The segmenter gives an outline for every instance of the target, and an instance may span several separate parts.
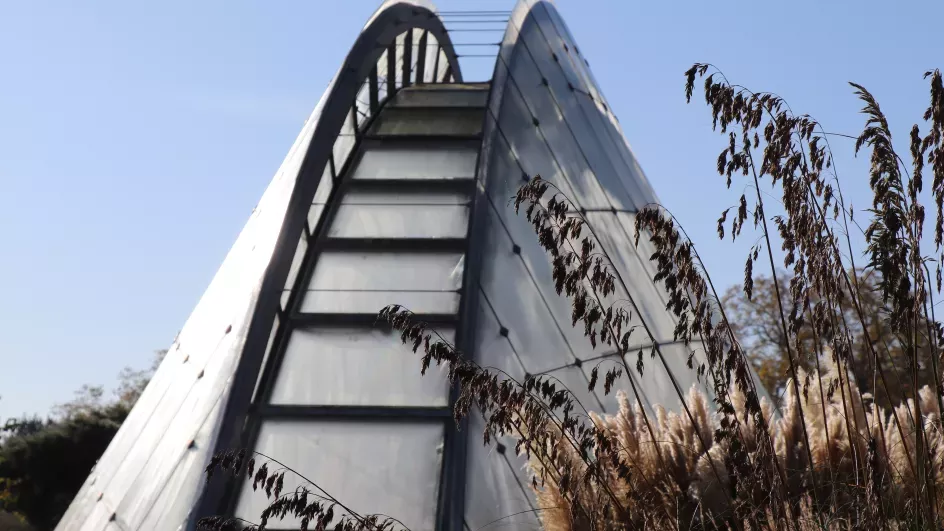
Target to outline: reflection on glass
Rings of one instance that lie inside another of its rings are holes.
[[[487,103],[488,90],[460,90],[437,89],[435,90],[414,90],[400,91],[391,103],[394,107],[467,107],[484,108]],[[481,122],[481,110],[479,114]]]
[[[320,254],[302,306],[302,312],[375,313],[385,306],[391,304],[400,304],[416,312],[452,313],[458,308],[458,290],[461,285],[464,263],[462,253],[438,252],[432,253],[402,252],[342,252],[326,251]]]
[[[499,122],[499,126],[509,144],[514,157],[528,175],[533,176],[539,175],[544,179],[558,186],[564,194],[571,198],[575,195],[562,177],[560,169],[555,161],[544,140],[525,101],[514,84],[508,84],[506,88]]]
[[[542,77],[535,66],[527,49],[522,46],[516,49],[512,65],[512,77],[516,86],[520,88],[532,111],[539,121],[541,132],[556,160],[564,171],[567,180],[576,193],[571,199],[580,206],[598,208],[609,208],[611,205],[592,172],[588,166],[587,161],[561,111],[548,88],[542,82]]]

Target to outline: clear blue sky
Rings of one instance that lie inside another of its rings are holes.
[[[96,2],[0,2],[0,240],[3,250],[0,268],[0,419],[24,413],[46,413],[84,383],[112,385],[122,366],[147,367],[154,350],[167,347],[197,301],[366,19],[379,3],[373,0],[252,2],[241,0],[135,2],[100,0]],[[725,286],[741,281],[744,246],[717,243],[714,224],[720,210],[735,202],[741,191],[726,191],[712,168],[724,140],[710,132],[710,117],[703,104],[684,105],[682,72],[695,61],[716,63],[737,83],[781,93],[797,111],[813,114],[834,131],[856,133],[863,121],[846,81],[857,80],[876,93],[902,141],[928,102],[924,70],[944,66],[944,50],[938,24],[944,17],[944,2],[809,1],[781,2],[658,2],[630,0],[558,0],[558,5],[617,115],[636,154],[664,203],[678,215],[700,248],[717,283]],[[854,205],[867,204],[866,160],[853,160],[849,144],[836,140],[837,160]],[[442,0],[440,9],[511,9],[513,0]],[[467,79],[489,77],[481,62],[467,65]]]

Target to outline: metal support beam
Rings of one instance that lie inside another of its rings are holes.
[[[267,404],[258,406],[256,413],[263,418],[300,419],[310,420],[325,418],[337,419],[350,418],[356,418],[360,420],[375,419],[402,419],[406,420],[423,419],[443,420],[451,418],[452,414],[451,407],[411,407],[381,406],[316,406],[294,405],[275,405]]]
[[[395,94],[397,89],[396,84],[396,65],[397,49],[396,42],[395,40],[388,46],[387,53],[387,99],[391,98]]]
[[[411,82],[410,79],[412,68],[412,50],[413,46],[412,44],[413,40],[412,38],[413,34],[412,30],[409,30],[405,33],[402,68],[402,86],[405,87],[410,86]]]
[[[324,325],[329,326],[360,326],[380,328],[390,328],[383,321],[379,321],[376,313],[364,314],[318,313],[298,313],[291,316],[291,321],[296,324]],[[453,314],[415,314],[414,320],[427,322],[431,324],[454,325],[458,322],[457,316]]]
[[[464,251],[466,247],[466,238],[327,238],[322,243],[322,250],[333,251],[396,251],[419,252],[431,252]]]

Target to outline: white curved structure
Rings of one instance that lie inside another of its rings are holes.
[[[691,348],[673,341],[674,322],[647,258],[651,251],[631,244],[634,211],[656,199],[575,42],[551,3],[521,0],[509,19],[490,83],[464,84],[448,33],[429,2],[387,0],[365,26],[214,279],[148,387],[57,527],[58,531],[191,530],[198,516],[225,513],[256,519],[265,498],[247,495],[242,484],[216,480],[205,486],[202,470],[215,451],[251,446],[318,478],[321,485],[354,509],[395,515],[414,531],[476,529],[499,518],[518,529],[537,525],[518,459],[500,443],[483,448],[477,418],[462,432],[456,431],[449,408],[454,394],[440,374],[420,378],[418,363],[389,331],[374,326],[377,311],[387,304],[401,304],[435,323],[482,364],[500,367],[513,375],[552,374],[569,386],[589,410],[612,410],[613,398],[586,392],[589,369],[616,354],[597,351],[570,324],[570,303],[554,292],[549,262],[525,219],[516,215],[508,201],[524,177],[538,174],[560,187],[581,208],[600,243],[620,270],[620,297],[633,300],[635,324],[644,324],[650,335],[637,334],[638,346],[660,352],[637,381],[647,402],[674,406],[696,377],[685,365]]]

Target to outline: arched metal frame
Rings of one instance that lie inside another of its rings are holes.
[[[290,273],[299,236],[313,231],[308,226],[309,210],[322,179],[328,176],[335,178],[344,173],[344,168],[354,157],[348,154],[345,162],[336,165],[332,151],[348,117],[353,120],[357,138],[348,153],[356,152],[361,133],[369,127],[378,110],[401,88],[412,83],[411,79],[429,78],[434,82],[461,82],[462,78],[457,57],[448,34],[429,1],[422,0],[387,0],[368,21],[319,104],[321,111],[298,174],[270,263],[259,291],[259,296],[223,415],[214,453],[246,445],[254,435],[244,427],[273,330],[274,321],[293,301],[283,305],[280,297]],[[229,512],[238,496],[221,480],[207,485],[189,525],[192,530],[199,517]],[[433,73],[426,72],[426,62],[417,60],[415,73],[411,70],[412,34],[415,29],[424,30],[418,48],[421,54],[427,53],[426,34],[436,37],[440,51],[433,63]],[[358,97],[366,86],[370,114],[365,121],[359,114]],[[386,51],[386,100],[380,97],[384,82],[378,75],[378,61]],[[405,34],[403,52],[398,51],[397,37]],[[272,374],[262,374],[262,380],[274,378]]]

